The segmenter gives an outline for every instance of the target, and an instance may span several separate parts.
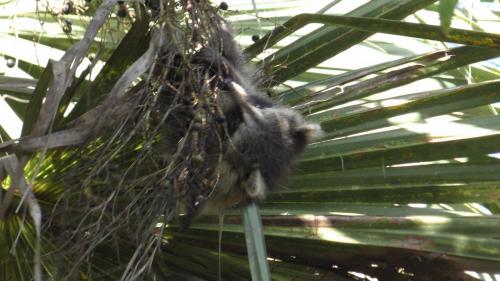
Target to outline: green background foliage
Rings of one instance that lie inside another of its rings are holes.
[[[320,123],[325,135],[307,148],[287,184],[269,196],[260,209],[272,280],[409,280],[474,280],[498,277],[500,258],[500,161],[499,108],[500,5],[498,1],[484,2],[417,0],[327,1],[240,1],[227,1],[230,10],[221,12],[233,25],[246,54],[264,73],[273,77],[269,91],[273,98],[303,113],[307,120]],[[58,68],[70,65],[62,55],[84,36],[100,1],[75,3],[75,12],[61,15],[62,2],[52,1],[48,7],[40,1],[4,1],[0,15],[0,53],[4,56],[0,86],[1,103],[0,134],[0,176],[3,180],[0,200],[0,279],[5,280],[31,280],[36,273],[36,251],[41,250],[41,270],[45,276],[59,280],[57,267],[72,263],[67,256],[59,256],[50,235],[57,232],[56,223],[45,224],[40,235],[36,228],[36,207],[46,215],[58,208],[58,199],[67,187],[61,177],[72,167],[85,162],[71,147],[81,143],[81,132],[70,130],[72,122],[102,103],[134,62],[146,52],[151,37],[148,20],[116,17],[117,4],[110,5],[113,12],[90,43],[81,67],[70,85],[58,84]],[[210,210],[186,231],[174,225],[157,224],[163,230],[160,251],[149,264],[151,270],[139,277],[149,280],[217,280],[220,263],[222,280],[250,280],[250,266],[263,262],[262,252],[250,257],[256,263],[248,262],[242,210],[226,210],[222,227],[217,210]],[[99,244],[89,265],[92,276],[82,272],[75,273],[70,280],[136,280],[139,276],[125,275],[124,266],[134,257],[135,245],[118,236],[119,245]],[[138,146],[125,147],[117,158],[127,164]],[[14,175],[13,156],[24,166],[24,176]],[[66,34],[62,28],[71,20],[72,31]],[[32,192],[23,192],[21,177]],[[131,230],[141,222],[128,221]],[[260,35],[260,40],[252,42],[251,35]],[[77,174],[74,183],[85,178]]]

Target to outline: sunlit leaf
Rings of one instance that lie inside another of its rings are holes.
[[[441,26],[445,32],[447,32],[451,24],[452,18],[454,13],[455,7],[458,1],[459,0],[440,0],[439,7]]]
[[[307,147],[290,172],[258,206],[242,204],[243,209],[226,207],[222,224],[219,207],[207,202],[204,212],[189,229],[181,229],[174,215],[186,212],[180,199],[171,197],[175,180],[169,175],[169,156],[162,137],[169,136],[156,109],[145,101],[158,99],[161,86],[171,87],[170,70],[160,79],[151,79],[156,51],[163,52],[168,40],[187,39],[191,54],[205,47],[191,27],[194,17],[204,17],[200,9],[208,1],[162,2],[162,8],[170,17],[159,18],[143,4],[113,0],[74,2],[76,9],[69,14],[61,11],[65,3],[20,2],[3,2],[0,23],[4,23],[5,44],[0,48],[0,53],[18,58],[0,77],[1,98],[23,122],[21,138],[12,140],[5,130],[10,120],[0,119],[0,156],[18,158],[43,215],[41,249],[44,280],[219,280],[269,280],[470,280],[465,271],[492,281],[498,272],[499,252],[500,147],[498,46],[500,18],[487,2],[478,1],[474,9],[458,1],[433,0],[315,1],[227,1],[227,12],[222,3],[210,3],[217,12],[229,20],[247,56],[257,63],[257,73],[264,73],[263,85],[250,81],[275,100],[303,113],[306,120],[322,126],[323,134]],[[6,216],[0,220],[0,280],[32,280],[37,233],[21,193],[11,188],[13,178],[0,166],[0,213]],[[180,33],[166,34],[156,42],[155,32],[172,28]],[[72,19],[73,28],[68,34],[61,29],[65,19]],[[202,103],[200,97],[188,102],[196,114]],[[129,104],[139,93],[145,94],[135,107]],[[199,198],[190,198],[197,204],[205,202]],[[189,190],[200,187],[194,182]]]

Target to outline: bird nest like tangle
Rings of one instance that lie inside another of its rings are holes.
[[[58,151],[49,156],[58,159],[57,170],[63,172],[58,179],[61,189],[61,196],[44,226],[53,230],[57,242],[56,249],[70,259],[70,265],[59,272],[62,278],[69,278],[83,272],[91,279],[99,274],[92,270],[92,264],[107,262],[125,280],[135,280],[142,277],[154,263],[158,248],[163,244],[167,226],[172,224],[187,228],[209,201],[222,208],[238,206],[250,201],[261,200],[268,189],[278,184],[286,175],[294,157],[303,150],[316,127],[306,123],[300,115],[271,101],[266,95],[265,80],[249,67],[233,37],[231,29],[208,1],[169,1],[160,1],[161,6],[153,9],[154,25],[151,31],[150,49],[127,71],[104,102],[72,123],[74,127],[91,124],[93,129],[87,142],[77,149]],[[117,91],[127,79],[127,75],[142,65],[147,65],[147,71],[122,92]],[[110,252],[115,252],[117,264],[109,262]]]
[[[228,144],[228,132],[237,120],[228,121],[220,107],[220,97],[228,71],[221,67],[221,58],[226,54],[241,56],[241,52],[232,40],[231,32],[215,8],[207,1],[170,1],[162,1],[161,9],[151,11],[157,16],[156,27],[161,39],[150,71],[137,80],[137,84],[118,97],[106,100],[99,109],[86,116],[85,123],[96,122],[95,129],[86,144],[77,149],[69,149],[51,154],[50,158],[58,158],[60,175],[61,195],[50,217],[45,224],[46,229],[52,229],[57,242],[55,247],[58,252],[69,258],[69,266],[60,270],[57,280],[72,279],[83,272],[91,279],[100,277],[91,266],[97,262],[106,263],[105,257],[114,255],[119,264],[110,263],[111,271],[121,272],[122,280],[135,280],[141,277],[153,263],[158,247],[162,244],[166,226],[174,222],[179,214],[186,214],[180,224],[187,225],[198,212],[198,208],[210,197],[219,178],[219,173],[216,169]],[[240,68],[244,60],[240,57],[232,57],[233,66]]]

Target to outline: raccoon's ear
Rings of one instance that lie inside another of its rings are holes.
[[[322,137],[324,133],[323,132],[320,125],[318,124],[307,123],[298,127],[298,130],[302,131],[306,136],[309,142],[310,141],[316,140]]]
[[[323,131],[321,129],[320,125],[307,123],[297,127],[295,131],[292,133],[292,137],[294,145],[295,151],[297,154],[302,152],[305,148],[308,143],[314,140],[318,139],[323,135]]]

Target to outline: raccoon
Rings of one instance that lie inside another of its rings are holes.
[[[322,134],[319,125],[306,122],[300,114],[270,99],[262,89],[263,81],[247,61],[238,45],[233,38],[233,32],[229,26],[220,16],[216,15],[213,22],[212,30],[214,35],[207,46],[199,49],[190,59],[192,68],[202,72],[207,77],[212,77],[209,87],[218,90],[215,100],[219,114],[217,118],[223,137],[222,150],[217,152],[222,158],[216,162],[214,157],[204,157],[211,160],[211,176],[213,180],[209,180],[213,185],[209,192],[201,187],[200,180],[196,181],[189,179],[190,184],[197,187],[193,189],[206,191],[202,192],[186,192],[185,207],[185,214],[182,219],[184,227],[189,225],[205,206],[207,202],[214,208],[228,208],[245,205],[250,202],[262,202],[268,192],[278,187],[286,178],[294,162],[310,141]],[[216,143],[208,138],[206,151],[212,150]],[[174,185],[181,185],[187,181],[174,181]],[[187,130],[189,120],[183,124]],[[181,186],[177,186],[177,190],[186,190]],[[210,117],[206,115],[207,122],[212,122]],[[189,171],[184,170],[183,175],[189,175]],[[180,123],[170,125],[171,129]],[[213,131],[206,131],[208,135]]]

